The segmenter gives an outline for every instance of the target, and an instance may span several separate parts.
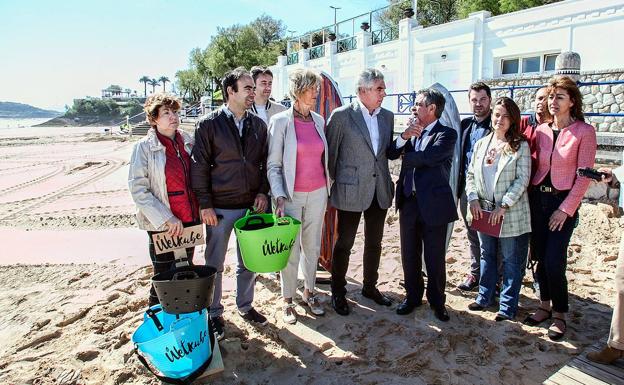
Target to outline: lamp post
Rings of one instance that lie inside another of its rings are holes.
[[[334,10],[334,34],[338,35],[337,34],[337,10],[340,9],[341,9],[341,7],[337,7],[329,5],[331,6],[328,6]]]

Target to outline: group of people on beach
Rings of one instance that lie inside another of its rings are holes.
[[[197,124],[194,137],[179,129],[180,100],[166,94],[155,94],[146,99],[145,110],[152,129],[135,145],[130,165],[129,188],[137,207],[138,226],[147,231],[155,274],[175,265],[173,253],[156,255],[151,235],[162,230],[172,235],[181,235],[184,226],[201,222],[206,225],[205,263],[218,271],[209,316],[218,338],[224,337],[222,278],[227,247],[234,223],[252,207],[259,213],[272,209],[276,216],[286,215],[301,221],[301,229],[285,270],[280,271],[283,322],[290,324],[298,322],[294,303],[299,268],[303,274],[303,302],[311,313],[320,317],[326,310],[314,291],[326,206],[337,208],[337,234],[331,261],[331,307],[341,316],[349,315],[346,274],[360,219],[364,215],[364,231],[362,296],[386,307],[393,302],[377,288],[384,224],[393,200],[399,213],[401,252],[406,297],[396,308],[396,314],[407,315],[422,304],[423,294],[437,319],[444,321],[451,319],[445,305],[447,224],[458,219],[457,201],[468,232],[472,268],[459,290],[479,291],[469,311],[484,311],[498,304],[495,321],[513,320],[517,316],[520,290],[529,257],[536,262],[540,307],[523,321],[533,327],[549,321],[548,336],[555,341],[565,336],[568,293],[566,276],[567,248],[578,219],[578,208],[591,180],[577,175],[577,168],[593,167],[596,151],[596,130],[584,120],[581,93],[572,78],[557,76],[535,93],[534,113],[523,118],[514,100],[505,96],[492,101],[490,88],[480,81],[471,85],[468,96],[473,115],[461,121],[460,133],[440,121],[446,104],[445,96],[433,87],[418,91],[406,130],[394,138],[394,114],[381,106],[387,91],[382,73],[375,69],[362,70],[356,82],[357,100],[334,110],[326,122],[315,110],[321,79],[312,69],[297,69],[289,75],[290,109],[270,100],[273,75],[267,68],[253,67],[250,72],[239,66],[221,79],[225,105],[203,117]],[[237,248],[236,305],[241,318],[262,326],[269,321],[253,307],[255,274],[245,268]],[[450,177],[456,142],[460,140],[458,193],[451,188]],[[487,216],[489,225],[500,225],[499,236],[473,230],[470,224]],[[622,356],[621,326],[613,317],[616,325],[612,355]],[[388,161],[401,158],[401,171],[396,185],[392,181]],[[159,302],[152,288],[149,304]],[[426,287],[421,264],[425,261]],[[186,251],[191,263],[193,248]]]

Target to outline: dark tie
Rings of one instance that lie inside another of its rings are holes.
[[[407,170],[404,177],[403,189],[403,193],[405,197],[409,197],[412,195],[414,183],[414,174],[413,170]],[[412,144],[411,140],[408,140],[405,145],[405,152],[414,152],[414,147]]]

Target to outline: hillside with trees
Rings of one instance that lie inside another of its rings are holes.
[[[49,118],[61,115],[62,113],[57,111],[47,110],[42,109],[26,104],[11,102],[0,102],[0,118],[17,119],[44,118]]]

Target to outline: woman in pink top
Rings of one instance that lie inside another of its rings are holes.
[[[296,292],[298,271],[300,264],[304,279],[303,300],[314,315],[324,315],[324,310],[314,292],[317,265],[320,252],[322,226],[330,187],[329,174],[327,167],[327,144],[324,132],[324,119],[311,110],[315,107],[321,78],[317,73],[309,69],[298,69],[290,74],[290,93],[294,102],[291,108],[272,117],[269,123],[269,150],[267,163],[268,175],[272,195],[276,201],[276,215],[280,216],[287,215],[302,221],[301,231],[293,248],[287,265],[281,273],[282,295],[284,299],[283,319],[285,323],[294,324],[297,320],[293,298]],[[300,250],[305,253],[300,261]]]
[[[548,331],[548,336],[553,340],[562,339],[566,330],[565,312],[568,312],[568,292],[566,274],[567,250],[572,233],[578,221],[578,214],[577,210],[590,182],[587,178],[576,176],[576,170],[580,167],[593,167],[596,153],[596,136],[594,128],[585,122],[582,110],[582,96],[575,82],[568,77],[555,77],[549,81],[548,96],[548,108],[553,117],[553,123],[545,123],[537,127],[535,134],[535,141],[537,153],[537,168],[531,183],[529,196],[531,209],[532,231],[531,247],[538,262],[536,271],[541,303],[537,311],[526,318],[524,323],[531,326],[536,326],[552,317],[553,321]]]

